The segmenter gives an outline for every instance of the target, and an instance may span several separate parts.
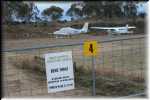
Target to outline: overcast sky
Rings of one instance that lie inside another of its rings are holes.
[[[67,1],[68,2],[62,1],[52,1],[54,2],[50,1],[51,2],[46,1],[48,2],[34,2],[36,6],[37,6],[40,11],[40,13],[45,9],[50,7],[54,5],[55,6],[62,8],[64,10],[63,15],[64,16],[60,19],[70,19],[70,17],[65,15],[66,12],[70,7],[73,3],[75,3],[75,0],[74,2],[72,0],[71,2]],[[139,3],[137,8],[138,12],[146,12],[147,11],[146,8],[148,7],[147,3]],[[76,1],[76,2],[80,2],[78,1]]]

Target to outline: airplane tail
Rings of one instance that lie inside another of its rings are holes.
[[[129,27],[127,23],[126,25],[126,29],[128,32],[128,27]]]
[[[128,25],[127,23],[126,26],[127,30],[129,26]]]
[[[81,32],[82,32],[86,33],[88,30],[88,22],[86,22],[81,30]]]

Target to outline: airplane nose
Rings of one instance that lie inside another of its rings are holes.
[[[57,32],[54,32],[54,34],[57,34]]]

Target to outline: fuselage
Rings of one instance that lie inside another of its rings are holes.
[[[133,31],[129,31],[129,29],[137,28],[133,26],[128,26],[128,24],[124,27],[92,27],[90,28],[102,30],[106,31],[111,34],[115,34],[119,33],[117,34],[126,33],[133,33]]]
[[[117,27],[113,29],[108,29],[107,33],[108,32],[119,33],[128,33],[128,31],[129,33],[128,28],[124,27],[121,27],[117,28]]]
[[[88,29],[88,23],[85,23],[83,27],[84,28],[79,29],[75,29],[70,27],[61,28],[60,30],[54,32],[53,34],[58,35],[74,35],[82,33],[87,33]]]
[[[55,32],[54,33],[54,34],[61,35],[66,35],[79,34],[81,31],[80,30],[69,27],[65,27],[67,28],[63,28]]]

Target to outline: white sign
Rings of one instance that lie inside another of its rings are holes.
[[[67,90],[74,89],[74,75],[73,68],[72,55],[72,51],[69,51],[65,52],[53,53],[45,54],[46,73],[47,77],[48,91],[48,93],[62,91]]]

